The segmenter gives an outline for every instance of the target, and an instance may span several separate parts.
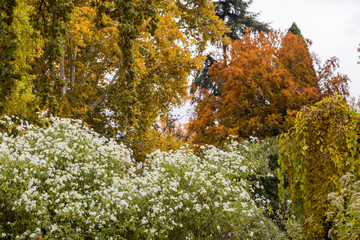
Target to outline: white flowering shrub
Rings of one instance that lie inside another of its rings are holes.
[[[130,153],[125,147],[112,140],[105,139],[83,127],[80,123],[65,119],[52,118],[48,128],[40,128],[30,125],[25,129],[21,129],[24,133],[12,138],[6,134],[1,134],[0,158],[0,236],[10,239],[32,239],[37,236],[41,236],[46,239],[58,237],[72,238],[76,236],[89,237],[106,234],[107,228],[115,226],[121,206],[116,204],[113,197],[120,194],[113,184],[113,178],[123,177],[126,167],[131,164]],[[114,204],[113,209],[109,210],[109,204]]]
[[[223,151],[213,147],[206,147],[202,157],[198,157],[189,150],[185,149],[168,153],[158,151],[152,154],[144,164],[135,165],[130,157],[130,151],[120,144],[102,137],[82,126],[80,122],[63,119],[51,118],[49,126],[45,128],[30,126],[18,129],[20,134],[15,138],[2,133],[0,147],[0,238],[7,239],[282,239],[283,235],[268,218],[264,217],[261,208],[257,207],[248,193],[250,188],[246,178],[252,171],[251,162],[242,156],[236,143],[229,147],[232,151]]]
[[[328,237],[331,239],[342,239],[346,240],[351,239],[359,239],[360,233],[360,180],[357,173],[352,174],[352,173],[347,172],[344,176],[340,178],[339,183],[340,181],[341,190],[338,192],[333,192],[328,195],[328,200],[330,201],[331,205],[328,210],[327,215],[328,219],[331,223],[331,227],[328,233]]]
[[[140,192],[144,189],[149,193],[147,202],[154,202],[145,211],[144,221],[145,229],[162,229],[164,238],[177,239],[230,239],[276,239],[282,236],[270,221],[262,215],[262,209],[257,208],[249,193],[249,184],[245,179],[252,172],[251,163],[241,155],[241,147],[236,141],[227,147],[229,151],[224,151],[210,146],[206,147],[201,158],[194,155],[191,151],[184,149],[172,153],[157,152],[153,154],[149,167],[144,169],[144,177],[139,178]],[[160,235],[155,235],[157,239]]]

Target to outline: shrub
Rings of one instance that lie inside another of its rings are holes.
[[[134,178],[131,182],[139,182],[137,189],[148,193],[145,202],[151,203],[140,217],[146,222],[144,231],[162,229],[163,233],[159,235],[157,230],[155,238],[182,239],[246,239],[250,238],[257,239],[278,239],[282,236],[273,223],[262,214],[262,209],[258,208],[248,192],[250,186],[246,178],[253,171],[250,161],[242,156],[241,146],[234,142],[227,147],[228,151],[221,150],[211,146],[206,146],[201,158],[196,156],[190,151],[186,149],[168,153],[156,152],[150,158],[150,165],[144,169],[143,177]],[[138,197],[144,199],[139,193]]]
[[[262,208],[257,206],[249,194],[250,185],[246,179],[253,171],[251,162],[242,156],[242,146],[236,143],[229,144],[227,152],[207,145],[201,158],[188,149],[183,149],[166,153],[158,151],[152,154],[144,164],[135,165],[130,156],[131,152],[122,145],[100,136],[82,125],[81,122],[55,118],[49,118],[47,127],[41,128],[35,126],[17,127],[18,132],[17,136],[1,135],[0,152],[0,236],[7,239],[130,239],[282,239],[283,235],[268,218],[264,217]]]
[[[339,181],[342,188],[340,192],[333,192],[328,195],[328,198],[331,203],[331,209],[327,212],[328,220],[332,222],[332,227],[329,232],[329,238],[334,239],[344,240],[353,239],[359,239],[360,233],[360,221],[359,223],[360,215],[360,180],[350,173],[346,173]]]
[[[25,133],[12,137],[5,134],[1,134],[0,155],[0,233],[9,239],[22,238],[33,238],[38,235],[46,239],[59,238],[90,237],[105,234],[108,229],[116,225],[117,217],[123,206],[115,203],[114,197],[122,194],[114,187],[113,179],[122,178],[128,165],[132,163],[129,151],[114,141],[103,138],[83,126],[78,122],[65,119],[51,118],[49,127],[41,128],[31,125],[26,128],[17,127]]]
[[[302,228],[299,219],[295,217],[293,206],[286,196],[284,199],[280,199],[278,193],[279,192],[278,185],[280,183],[277,171],[279,167],[278,163],[279,145],[279,137],[273,137],[265,140],[259,140],[256,138],[252,138],[248,141],[244,141],[239,145],[242,157],[243,156],[253,164],[254,173],[249,174],[248,178],[252,187],[250,192],[253,199],[256,201],[257,205],[265,209],[265,215],[269,217],[284,233],[292,239],[302,239]],[[285,187],[288,186],[286,182]]]

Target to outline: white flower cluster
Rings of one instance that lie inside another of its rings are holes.
[[[44,128],[28,125],[19,136],[13,137],[2,133],[0,147],[0,236],[9,239],[32,239],[39,236],[45,239],[95,238],[104,239],[186,239],[198,239],[211,236],[215,238],[234,238],[248,236],[253,231],[249,227],[254,218],[262,215],[248,193],[248,186],[245,178],[251,171],[249,163],[236,151],[223,151],[213,147],[206,147],[201,158],[186,149],[168,153],[157,151],[151,155],[146,163],[136,165],[130,157],[131,152],[122,145],[100,136],[83,126],[81,122],[66,119],[50,118],[50,127]]]
[[[172,235],[173,230],[183,228],[185,223],[188,227],[180,234],[194,239],[193,230],[201,229],[219,234],[218,225],[221,224],[224,231],[229,230],[234,223],[230,216],[237,216],[236,222],[242,220],[242,225],[246,225],[247,218],[251,218],[254,213],[258,212],[247,191],[248,187],[245,178],[249,170],[243,157],[234,152],[226,152],[210,146],[201,158],[186,149],[168,153],[157,151],[150,156],[147,165],[142,166],[142,175],[131,174],[131,178],[125,179],[122,185],[131,188],[132,196],[137,204],[134,208],[138,209],[144,233],[148,233],[153,229],[162,229],[162,233],[157,230],[154,234],[154,238],[170,238],[174,239],[180,236]],[[139,202],[143,204],[139,207]]]
[[[58,232],[64,231],[64,227],[58,224],[72,222],[74,227],[78,227],[90,232],[93,228],[103,228],[108,220],[116,221],[117,210],[107,211],[115,193],[119,195],[118,189],[113,184],[112,178],[122,178],[126,168],[133,164],[131,157],[131,152],[122,145],[100,136],[82,125],[80,121],[73,121],[68,119],[50,118],[50,127],[40,128],[30,125],[25,129],[25,133],[16,137],[12,137],[1,133],[0,154],[0,186],[3,186],[1,193],[1,203],[13,207],[5,209],[0,213],[9,216],[2,231],[9,236],[14,228],[12,218],[24,219],[28,217],[33,221],[31,230],[27,229],[13,238],[27,238],[33,234],[40,236],[46,233],[47,237],[56,236]],[[121,208],[120,204],[115,207]]]

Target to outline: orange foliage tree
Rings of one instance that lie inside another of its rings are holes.
[[[258,33],[249,31],[244,35],[242,40],[234,41],[228,52],[228,56],[224,56],[210,68],[211,80],[220,88],[220,94],[216,96],[208,91],[198,88],[193,96],[193,102],[197,104],[188,129],[193,135],[193,141],[199,143],[207,143],[219,145],[230,135],[242,138],[253,136],[261,138],[277,135],[287,130],[294,120],[295,114],[303,105],[312,104],[320,100],[325,96],[332,95],[335,91],[344,96],[348,96],[348,77],[344,75],[334,74],[338,63],[336,58],[330,59],[322,66],[315,56],[311,55],[308,49],[311,42],[300,35],[289,32],[285,34],[278,31],[271,31],[267,33]],[[316,71],[314,64],[319,65]]]

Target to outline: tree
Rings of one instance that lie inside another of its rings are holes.
[[[292,34],[302,36],[301,31],[295,22],[293,22],[291,26],[288,30],[288,32],[291,32]]]
[[[199,89],[196,94],[195,99],[197,103],[194,114],[189,126],[189,132],[193,133],[195,142],[202,142],[216,144],[221,144],[230,134],[242,138],[246,138],[250,136],[255,136],[262,138],[274,136],[286,131],[291,125],[297,112],[303,105],[312,104],[318,101],[324,96],[333,94],[335,89],[345,89],[341,94],[348,95],[347,87],[348,77],[340,75],[338,81],[333,82],[333,68],[324,67],[317,73],[313,66],[314,61],[308,50],[310,41],[289,32],[285,35],[277,31],[272,31],[268,33],[255,33],[248,31],[241,41],[233,41],[228,58],[220,60],[211,67],[210,73],[214,82],[222,84],[221,95],[217,96],[204,89]],[[323,82],[333,87],[326,88],[329,92],[322,87]],[[322,70],[328,73],[322,75]]]
[[[17,47],[16,40],[15,42],[16,36],[10,27],[12,24],[14,17],[14,9],[17,4],[15,0],[10,1],[2,0],[0,2],[0,66],[0,77],[1,81],[0,96],[0,101],[1,103],[0,108],[0,112],[3,113],[8,99],[7,95],[14,89],[15,81],[18,77],[15,72],[15,67],[13,63],[15,58],[15,54]]]
[[[153,134],[153,125],[159,116],[167,115],[173,106],[177,106],[187,98],[187,79],[191,72],[198,70],[203,60],[203,52],[209,42],[214,44],[220,40],[226,28],[223,22],[215,15],[214,6],[210,0],[165,1],[155,0],[104,1],[91,2],[83,1],[34,1],[35,12],[34,21],[39,20],[35,26],[44,42],[43,53],[36,61],[33,70],[39,80],[35,81],[34,91],[41,101],[41,105],[49,108],[51,113],[61,116],[85,120],[89,125],[104,136],[113,137],[125,143],[143,157],[157,145],[151,141]],[[50,48],[50,44],[57,47]]]
[[[281,148],[279,161],[281,170],[279,172],[282,188],[284,185],[284,175],[290,184],[286,190],[292,200],[293,205],[296,206],[297,213],[304,225],[304,232],[307,239],[324,239],[327,234],[324,227],[324,218],[329,202],[326,197],[330,192],[339,191],[341,187],[338,180],[347,172],[358,172],[360,165],[358,160],[359,138],[359,115],[347,105],[341,96],[335,95],[333,98],[327,97],[312,107],[308,106],[299,111],[296,117],[294,128],[280,138],[280,144]]]
[[[230,32],[225,35],[229,36],[233,40],[240,40],[246,29],[251,28],[257,31],[268,31],[268,25],[264,23],[258,21],[256,18],[258,14],[247,11],[249,7],[253,0],[248,1],[246,0],[220,0],[213,3],[216,5],[216,15],[225,22],[226,22],[226,26],[230,29]]]
[[[35,58],[39,56],[38,52],[42,43],[35,44],[34,39],[35,32],[32,25],[30,17],[33,12],[33,8],[29,5],[27,0],[17,0],[15,1],[5,1],[1,3],[0,12],[0,29],[0,47],[1,51],[0,56],[0,66],[1,92],[1,98],[0,115],[15,115],[19,117],[30,116],[34,108],[36,101],[35,97],[32,91],[32,82],[34,78],[30,71]]]
[[[256,31],[268,31],[268,24],[263,23],[256,20],[258,14],[247,11],[252,1],[240,0],[220,0],[214,2],[216,14],[219,18],[225,22],[230,31],[224,35],[228,37],[232,40],[240,40],[246,29],[252,28]],[[196,75],[193,81],[196,87],[200,87],[208,90],[218,96],[221,92],[221,83],[217,84],[213,81],[211,81],[211,77],[209,74],[209,70],[212,65],[216,60],[209,54],[203,65],[203,69],[201,71],[197,71]],[[226,53],[227,44],[223,43],[223,53]],[[192,87],[192,94],[195,90]]]
[[[71,0],[35,0],[31,1],[31,5],[34,9],[32,16],[32,21],[33,27],[38,33],[35,40],[35,42],[43,42],[41,56],[36,59],[34,63],[32,73],[37,77],[34,81],[34,90],[40,102],[40,105],[45,107],[53,114],[57,114],[60,110],[58,100],[61,90],[65,83],[61,73],[61,68],[60,64],[64,49],[65,39],[64,37],[67,31],[66,25],[70,20],[74,5]]]

